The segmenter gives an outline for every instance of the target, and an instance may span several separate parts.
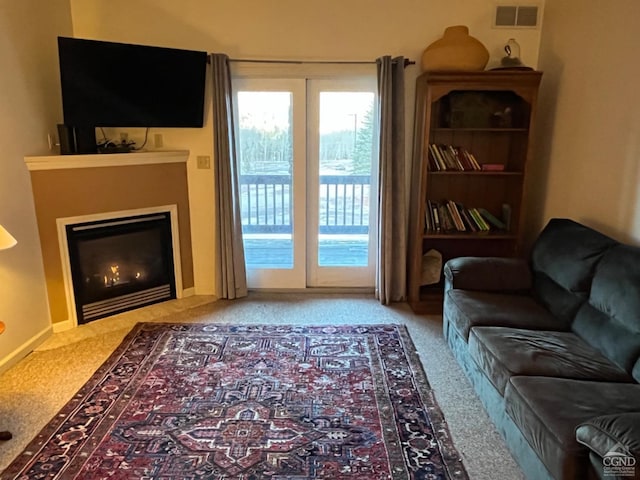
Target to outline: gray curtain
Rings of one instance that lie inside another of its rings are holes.
[[[236,152],[233,112],[233,98],[228,55],[223,54],[211,54],[213,88],[212,92],[213,102],[213,129],[215,188],[216,194],[214,201],[216,253],[215,257],[216,277],[216,295],[220,298],[232,299],[248,295],[242,233]]]
[[[379,187],[378,206],[378,247],[376,281],[376,296],[382,304],[406,300],[407,213],[405,163],[404,65],[405,61],[403,57],[384,56],[377,59],[378,88],[380,111]]]

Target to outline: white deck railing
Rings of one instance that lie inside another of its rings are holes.
[[[321,175],[319,189],[319,234],[364,234],[368,232],[369,216],[370,175]],[[292,233],[292,188],[290,175],[240,175],[241,213],[244,233]]]

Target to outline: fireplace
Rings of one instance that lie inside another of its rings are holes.
[[[118,313],[176,298],[176,277],[174,261],[171,212],[163,212],[126,216],[69,224],[65,226],[69,263],[77,323],[82,324]]]

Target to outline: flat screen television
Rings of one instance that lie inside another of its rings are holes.
[[[72,127],[176,127],[193,128],[202,127],[204,123],[205,80],[207,56],[206,52],[63,37],[58,37],[58,43],[64,123]]]

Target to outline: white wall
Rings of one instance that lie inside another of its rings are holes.
[[[537,63],[540,29],[513,30],[491,28],[496,2],[471,0],[349,0],[302,1],[298,0],[282,0],[266,2],[261,0],[155,0],[70,0],[75,37],[222,52],[233,58],[332,60],[373,60],[382,55],[404,55],[420,63],[422,51],[441,36],[446,26],[463,24],[468,26],[471,34],[483,42],[493,56],[489,63],[497,63],[503,55],[503,46],[510,37],[515,37],[521,45],[521,58],[527,64],[535,67]],[[196,293],[214,293],[213,267],[212,200],[214,194],[211,170],[195,170],[195,156],[200,155],[213,155],[210,119],[202,131],[164,130],[165,147],[190,148],[189,174],[194,252]],[[413,89],[419,66],[407,68],[407,155],[411,152],[413,108]],[[132,136],[137,141],[141,140],[141,131]]]
[[[611,2],[576,0],[548,0],[546,4],[540,51],[540,68],[544,73],[538,134],[539,164],[535,166],[532,185],[535,201],[533,212],[537,229],[551,217],[569,217],[597,228],[621,240],[640,244],[640,89],[637,82],[640,77],[640,64],[637,60],[640,46],[640,3],[636,0],[618,0]]]
[[[0,64],[2,68],[0,81],[0,221],[18,240],[17,246],[10,250],[0,251],[0,320],[6,324],[6,331],[0,338],[0,370],[4,369],[28,352],[32,346],[47,336],[50,330],[50,324],[41,255],[29,175],[23,160],[25,155],[42,154],[47,152],[47,131],[55,126],[61,115],[56,38],[59,34],[69,34],[71,30],[70,8],[67,0],[50,0],[46,2],[35,0],[0,0]]]

